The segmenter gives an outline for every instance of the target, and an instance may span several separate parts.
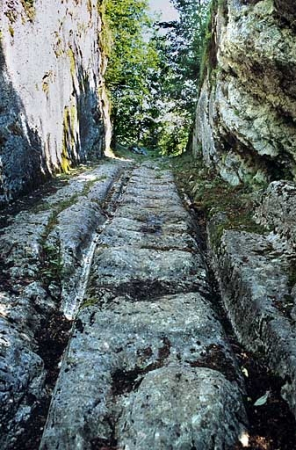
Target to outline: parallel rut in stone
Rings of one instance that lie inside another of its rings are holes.
[[[111,207],[117,190],[124,184],[124,163],[107,160],[99,166],[59,183],[40,189],[43,195],[40,200],[40,192],[19,201],[22,207],[13,204],[3,217],[0,239],[0,433],[0,449],[32,450],[38,447],[41,431],[45,422],[49,400],[59,372],[58,365],[69,338],[72,321],[67,319],[77,308],[78,301],[77,296],[87,272],[87,263],[91,256],[92,243],[96,237],[96,232],[104,227],[109,209],[104,207],[105,202]]]
[[[232,449],[244,436],[248,424],[243,402],[244,389],[235,358],[229,345],[224,331],[209,303],[211,292],[209,284],[207,267],[195,237],[191,217],[182,205],[170,171],[160,171],[155,164],[145,163],[134,170],[112,219],[102,231],[94,256],[84,300],[75,319],[75,326],[61,366],[41,444],[40,450],[73,449],[92,450],[96,449],[155,450],[170,449],[195,450]]]

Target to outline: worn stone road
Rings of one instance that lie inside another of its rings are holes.
[[[114,448],[130,450],[163,449],[197,449],[232,448],[244,432],[246,420],[242,399],[242,388],[234,359],[223,330],[210,305],[211,290],[207,280],[207,268],[195,239],[193,224],[178,195],[171,172],[159,170],[155,165],[146,163],[133,170],[113,216],[100,235],[93,260],[87,289],[75,321],[75,328],[61,368],[60,376],[53,397],[40,449],[73,449]],[[213,358],[219,362],[215,371],[211,367]]]
[[[6,281],[1,294],[1,331],[2,347],[0,372],[1,386],[1,449],[15,448],[17,438],[23,433],[39,400],[51,394],[46,385],[46,375],[49,370],[40,353],[40,335],[53,316],[73,324],[68,345],[59,365],[59,372],[40,446],[41,450],[67,449],[178,450],[233,449],[236,443],[243,441],[247,425],[243,399],[245,393],[242,377],[222,326],[211,306],[212,292],[206,263],[199,245],[199,232],[180,199],[171,172],[158,167],[157,163],[147,162],[134,167],[119,163],[108,164],[75,178],[64,188],[46,198],[35,212],[21,212],[2,234],[1,241],[3,272]]]

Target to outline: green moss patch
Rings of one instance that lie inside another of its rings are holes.
[[[99,301],[99,299],[95,297],[90,297],[92,298],[88,298],[84,300],[80,307],[80,311],[82,309],[96,305]]]
[[[21,0],[21,2],[23,6],[27,17],[29,21],[33,22],[34,19],[36,14],[35,4],[35,0]]]
[[[198,212],[202,212],[208,220],[219,213],[223,213],[223,219],[217,226],[215,232],[215,240],[217,245],[225,229],[231,229],[262,234],[267,230],[254,222],[253,213],[255,202],[258,197],[258,191],[254,191],[251,187],[246,185],[234,187],[230,185],[214,172],[204,167],[203,162],[199,159],[194,160],[191,154],[187,153],[180,157],[172,159],[174,175],[178,187],[187,193],[191,200],[191,207]]]

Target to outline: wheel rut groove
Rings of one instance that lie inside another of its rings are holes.
[[[80,261],[84,258],[95,230],[106,220],[102,207],[103,202],[108,196],[115,181],[121,176],[124,166],[107,162],[105,164],[81,174],[64,183],[63,187],[53,189],[53,193],[42,198],[37,194],[37,203],[32,197],[21,202],[29,208],[17,212],[16,216],[11,215],[5,222],[0,239],[2,273],[0,295],[1,300],[0,319],[0,447],[4,449],[33,449],[38,447],[46,417],[52,390],[54,388],[59,371],[60,360],[69,338],[72,322],[65,317],[63,309],[63,302],[70,290],[78,285],[82,269]]]

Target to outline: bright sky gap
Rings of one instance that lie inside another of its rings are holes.
[[[162,20],[166,21],[170,21],[178,19],[178,13],[177,11],[170,2],[169,0],[149,0],[150,8],[152,12],[160,12],[162,16]]]

